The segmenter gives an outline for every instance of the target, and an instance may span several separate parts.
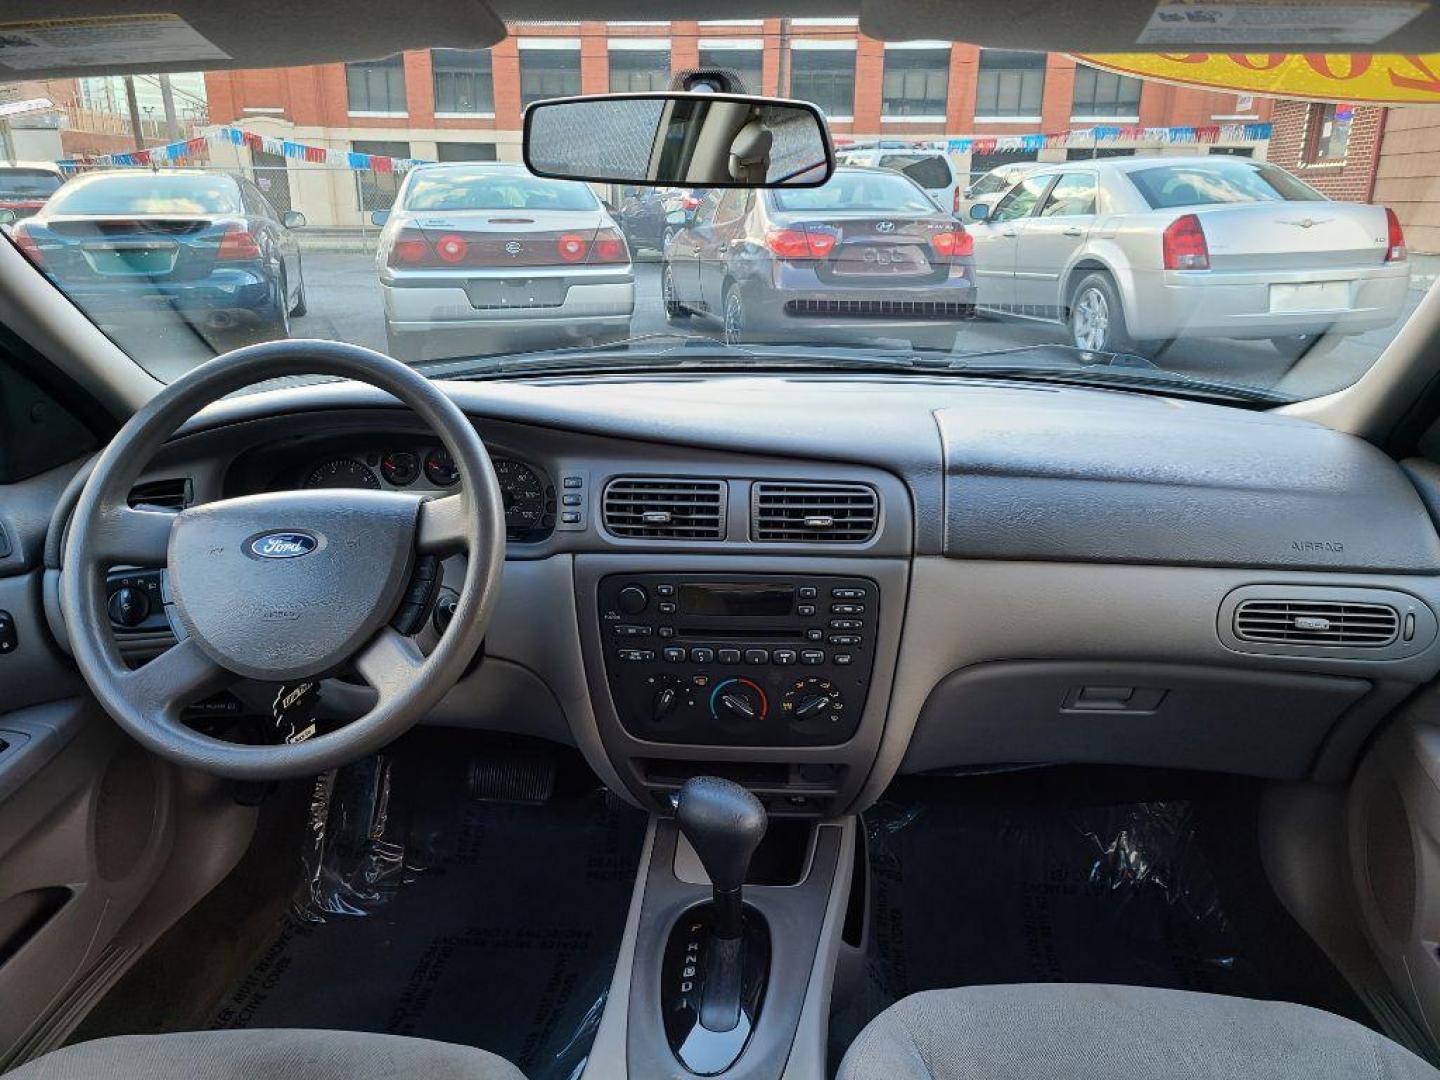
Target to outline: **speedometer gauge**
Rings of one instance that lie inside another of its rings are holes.
[[[322,463],[305,478],[304,488],[359,488],[380,489],[380,483],[374,472],[361,461],[351,458],[340,458]]]
[[[530,467],[520,462],[506,459],[496,459],[493,464],[501,487],[506,517],[507,528],[525,530],[540,528],[546,511],[544,485],[537,473]]]

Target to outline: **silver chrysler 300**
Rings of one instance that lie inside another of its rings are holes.
[[[1322,333],[1351,334],[1392,325],[1401,313],[1410,282],[1404,237],[1394,213],[1386,207],[1330,201],[1276,165],[1217,155],[1202,157],[1142,157],[1068,162],[1028,173],[992,206],[970,205],[980,308],[1012,315],[1065,322],[1077,347],[1106,351],[1147,350],[1147,343],[1198,337],[1270,339],[1280,351],[1301,350]]]
[[[620,229],[595,193],[585,184],[534,177],[520,164],[431,164],[414,169],[406,178],[385,221],[376,253],[390,354],[410,362],[553,345],[593,343],[628,338],[634,305],[634,276],[630,252]]]

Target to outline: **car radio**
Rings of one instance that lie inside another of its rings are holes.
[[[853,736],[863,711],[872,668],[879,599],[876,583],[862,578],[667,573],[610,575],[599,582],[598,607],[608,682],[620,721],[633,737],[664,743],[758,746],[811,746],[839,744]]]

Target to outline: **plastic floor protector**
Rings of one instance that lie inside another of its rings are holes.
[[[1253,811],[1254,786],[1227,778],[1147,778],[1137,790],[1120,770],[1050,769],[1003,775],[903,782],[863,816],[868,846],[870,909],[865,981],[840,1002],[832,1026],[832,1066],[862,1025],[892,1002],[922,989],[1029,982],[1089,982],[1161,987],[1303,1003],[1374,1025],[1359,1000],[1274,898],[1260,868]]]
[[[213,1028],[313,1027],[382,1032],[478,1046],[510,1059],[532,1080],[562,1080],[579,1075],[599,1021],[623,930],[647,818],[595,789],[534,805],[480,801],[466,792],[467,759],[431,739],[425,752],[380,755],[317,780],[310,811],[304,887],[257,960],[226,996],[210,1021]]]

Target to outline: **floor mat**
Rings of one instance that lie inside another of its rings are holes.
[[[383,1032],[479,1046],[510,1059],[533,1080],[561,1080],[577,1074],[594,1036],[619,947],[647,818],[595,788],[535,805],[478,801],[467,793],[467,756],[459,743],[430,738],[422,751],[386,755],[342,771],[316,787],[303,898],[281,919],[251,969],[230,989],[209,1022],[213,1028],[314,1027]]]
[[[831,1055],[836,1059],[864,1023],[889,1004],[915,991],[956,986],[1030,982],[1092,982],[1162,987],[1304,1003],[1372,1024],[1359,1000],[1272,894],[1260,866],[1253,815],[1259,786],[1239,779],[1092,769],[1049,769],[1006,775],[903,782],[865,815],[871,904],[865,982],[835,1016]]]

